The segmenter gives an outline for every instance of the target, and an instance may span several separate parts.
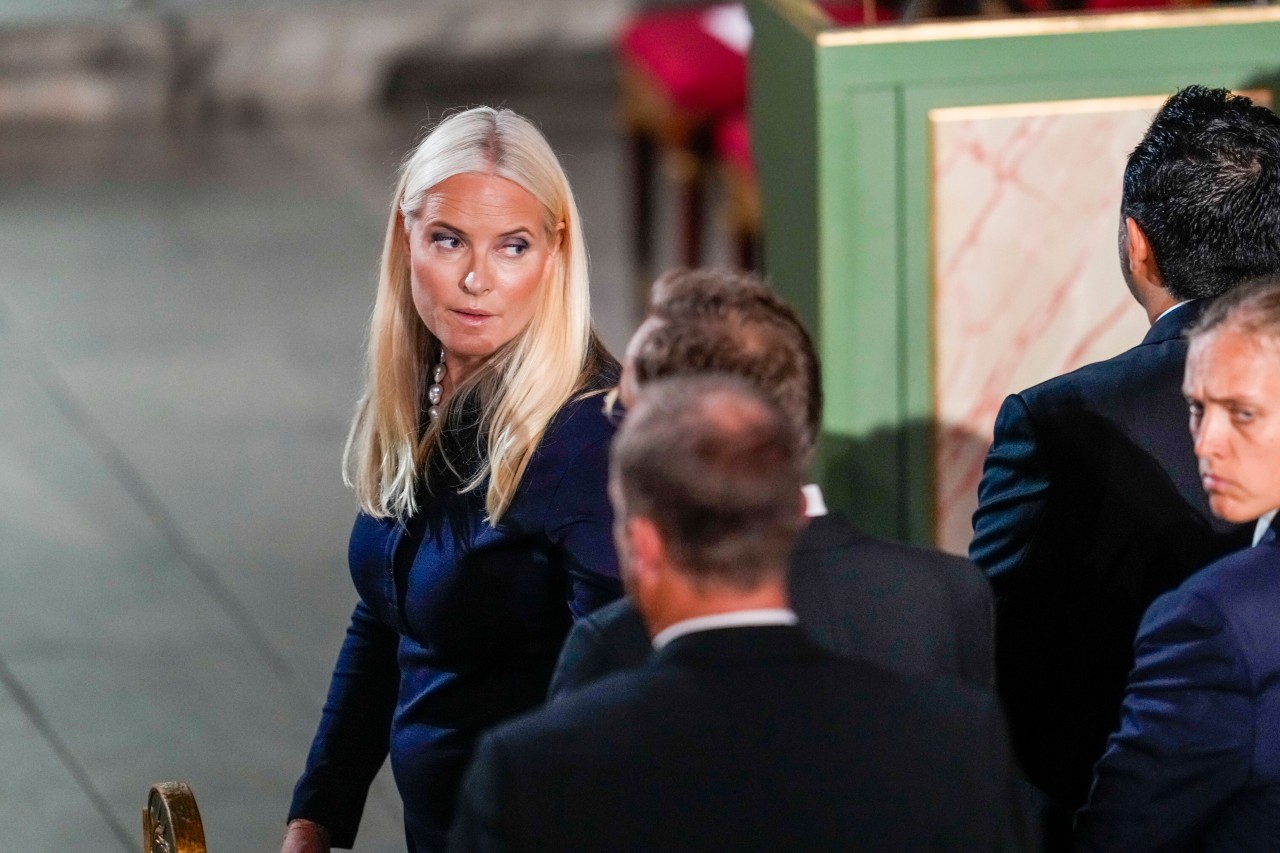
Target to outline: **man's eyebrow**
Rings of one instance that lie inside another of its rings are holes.
[[[1245,404],[1256,407],[1266,402],[1264,398],[1247,394],[1227,396],[1215,396],[1211,394],[1206,394],[1200,399],[1204,402],[1225,405],[1234,405]]]

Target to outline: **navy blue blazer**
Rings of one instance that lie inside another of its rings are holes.
[[[467,777],[449,849],[462,853],[508,853],[540,851],[678,853],[682,851],[861,851],[867,853],[1014,851],[1029,847],[1018,782],[995,695],[950,681],[917,682],[823,651],[794,627],[768,626],[709,630],[677,637],[640,668],[622,671],[485,734]]]
[[[867,536],[839,512],[810,519],[791,552],[789,579],[791,603],[805,632],[822,647],[839,655],[867,661],[903,675],[928,678],[949,677],[988,689],[992,686],[992,604],[989,586],[980,572],[964,558]],[[642,618],[628,599],[622,599],[576,622],[567,639],[549,691],[555,697],[615,671],[640,666],[653,651]]]
[[[1082,849],[1090,851],[1274,851],[1280,848],[1280,549],[1273,543],[1239,551],[1202,570],[1176,590],[1157,599],[1145,616],[1135,645],[1136,661],[1124,701],[1122,723],[1100,763],[1088,804],[1080,814],[1077,831]]]
[[[607,495],[607,454],[614,427],[602,412],[602,398],[598,395],[568,403],[554,418],[529,464],[509,509],[496,527],[485,521],[484,488],[463,494],[436,486],[406,527],[395,520],[357,516],[348,550],[351,574],[360,597],[336,665],[328,697],[305,770],[296,787],[289,818],[308,818],[329,828],[335,847],[351,847],[370,784],[388,753],[403,801],[409,850],[414,853],[441,850],[452,817],[458,783],[479,733],[496,723],[541,703],[570,621],[620,596],[621,588],[611,534],[612,514]]]
[[[1071,811],[1084,804],[1095,763],[1117,725],[1126,681],[1133,662],[1132,644],[1141,616],[1153,600],[1214,559],[1248,544],[1249,528],[1227,525],[1212,517],[1199,481],[1181,389],[1187,345],[1181,333],[1199,316],[1204,304],[1192,302],[1157,320],[1140,345],[1108,360],[1092,364],[1006,398],[999,413],[981,481],[970,558],[989,575],[996,597],[996,683],[1005,705],[1016,750],[1029,780]]]

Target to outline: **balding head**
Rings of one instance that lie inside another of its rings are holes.
[[[788,552],[802,524],[800,505],[802,462],[794,427],[760,392],[741,380],[723,374],[654,381],[646,386],[615,437],[611,455],[611,490],[620,524],[641,516],[654,523],[672,560],[689,578],[747,590],[785,570]]]

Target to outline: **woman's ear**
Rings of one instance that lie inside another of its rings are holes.
[[[559,256],[563,241],[566,226],[563,220],[556,224],[555,228],[550,237],[550,247],[544,267],[544,278],[550,274],[554,260]]]

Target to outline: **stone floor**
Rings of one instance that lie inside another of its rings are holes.
[[[504,87],[504,75],[478,75],[485,87],[442,91],[407,111],[283,126],[68,130],[6,128],[0,154],[0,589],[0,850],[137,850],[142,802],[152,781],[185,778],[198,795],[212,852],[275,849],[295,776],[300,770],[354,596],[344,563],[353,502],[339,480],[338,459],[361,377],[361,349],[394,167],[427,119],[456,104],[502,101],[537,118],[561,155],[577,189],[592,255],[596,318],[608,343],[619,349],[634,326],[632,278],[626,259],[627,172],[607,70],[597,58],[585,62],[575,87]],[[357,850],[403,850],[397,795],[384,775],[369,802]]]

